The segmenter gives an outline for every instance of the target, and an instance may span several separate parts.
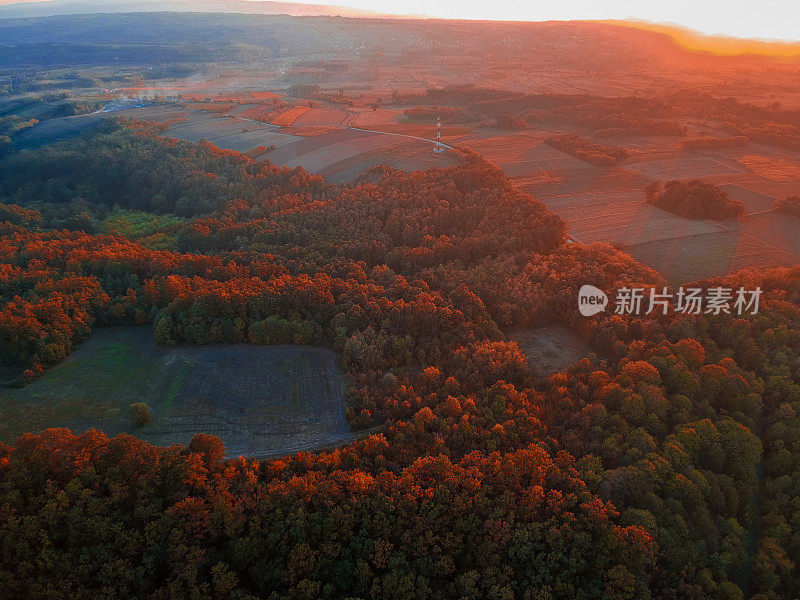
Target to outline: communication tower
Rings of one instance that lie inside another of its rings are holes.
[[[441,118],[437,117],[437,129],[436,144],[433,152],[439,153],[444,152],[445,148],[441,141],[441,124],[440,119]]]

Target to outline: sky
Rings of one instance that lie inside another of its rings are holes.
[[[659,23],[678,24],[707,34],[766,39],[800,41],[800,0],[550,0],[546,1],[522,0],[307,0],[307,3],[345,6],[382,13],[421,15],[440,18],[518,20],[624,19],[631,18]]]

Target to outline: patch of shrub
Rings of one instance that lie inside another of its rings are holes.
[[[723,190],[712,184],[698,180],[683,181],[655,182],[648,185],[645,189],[646,200],[650,203],[680,216],[696,219],[721,219],[734,218],[744,213],[746,209],[741,201],[733,199]]]
[[[497,128],[508,130],[525,130],[529,129],[528,123],[522,118],[515,115],[503,114],[496,117],[496,124]]]
[[[144,403],[131,403],[130,407],[134,421],[137,427],[143,427],[149,424],[152,419],[150,410],[148,405]]]
[[[624,147],[608,146],[595,143],[588,139],[573,133],[569,133],[552,136],[545,140],[545,143],[559,150],[596,166],[609,166],[630,155],[630,150]]]

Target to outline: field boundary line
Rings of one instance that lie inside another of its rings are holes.
[[[387,132],[356,127],[352,125],[346,128],[346,129],[379,134],[396,136],[413,139],[424,141],[435,145],[436,141],[427,138],[406,134],[391,132]],[[442,147],[452,150],[456,150],[453,147],[443,143],[441,143]]]
[[[386,428],[386,424],[382,424],[371,428],[354,432],[342,437],[324,442],[303,444],[286,448],[273,452],[246,457],[258,460],[268,460],[281,457],[288,456],[303,452],[314,452],[332,450],[343,446],[349,443],[366,437],[371,434],[381,432]],[[225,458],[238,458],[233,456]]]

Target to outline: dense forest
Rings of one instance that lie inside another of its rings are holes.
[[[11,153],[0,161],[0,343],[4,362],[18,366],[22,385],[71,352],[97,326],[150,323],[157,343],[311,343],[336,349],[349,379],[347,418],[355,430],[385,423],[384,430],[340,449],[261,462],[243,458],[225,461],[220,440],[201,433],[186,447],[155,448],[133,437],[51,430],[0,446],[0,582],[5,598],[395,598],[554,599],[773,600],[800,596],[800,420],[800,268],[739,273],[696,285],[764,290],[758,314],[579,315],[575,303],[579,286],[662,288],[662,276],[606,244],[566,244],[566,225],[532,196],[515,188],[497,167],[466,151],[457,166],[407,174],[377,166],[348,184],[332,185],[320,177],[200,143],[162,139],[142,125],[130,124],[41,148]],[[590,343],[602,359],[582,361],[546,379],[536,378],[516,343],[506,340],[505,330],[561,322]]]

